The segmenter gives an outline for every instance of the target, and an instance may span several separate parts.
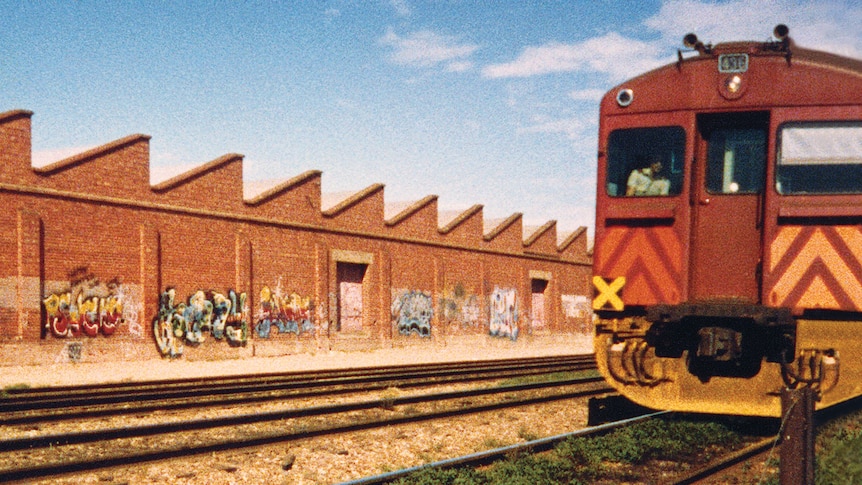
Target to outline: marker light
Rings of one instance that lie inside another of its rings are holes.
[[[633,91],[630,89],[621,89],[616,96],[616,100],[619,106],[626,107],[630,105],[633,101]]]

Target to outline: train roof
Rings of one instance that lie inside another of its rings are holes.
[[[815,64],[834,69],[853,71],[858,74],[862,74],[862,60],[839,55],[823,51],[805,48],[797,46],[791,42],[788,46],[782,49],[781,44],[772,42],[737,41],[722,43],[712,47],[712,54],[699,54],[695,59],[700,57],[715,58],[719,55],[737,52],[745,52],[751,55],[768,56],[779,56],[784,57],[787,63],[791,65],[795,62]]]
[[[697,110],[720,110],[761,109],[776,106],[847,105],[862,105],[862,60],[822,51],[799,47],[788,39],[768,42],[742,41],[721,43],[714,46],[695,43],[689,51],[680,50],[676,61],[630,79],[611,89],[602,99],[601,108],[603,115],[692,109]]]

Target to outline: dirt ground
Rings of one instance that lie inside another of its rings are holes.
[[[485,337],[448,342],[445,346],[435,344],[350,352],[320,350],[316,352],[269,357],[248,357],[228,360],[194,361],[181,359],[171,360],[159,358],[113,362],[63,362],[44,365],[10,366],[0,367],[0,389],[12,386],[25,386],[35,387],[133,381],[275,372],[314,370],[437,362],[499,359],[592,353],[592,335],[568,334],[539,339],[513,341]]]

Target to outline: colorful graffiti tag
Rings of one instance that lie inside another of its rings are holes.
[[[271,290],[268,286],[264,286],[260,293],[260,310],[256,319],[255,332],[260,338],[270,338],[272,327],[276,328],[277,333],[293,333],[297,335],[307,332],[314,332],[313,316],[314,306],[310,297],[303,297],[295,292],[286,296],[282,295],[281,290],[277,287],[275,291]]]
[[[391,311],[392,317],[397,327],[400,334],[405,335],[415,334],[421,337],[429,337],[431,334],[431,320],[433,316],[433,305],[430,293],[414,290],[393,290],[393,301]]]
[[[123,305],[116,296],[102,297],[93,296],[87,297],[80,293],[74,299],[71,292],[53,294],[43,300],[46,312],[46,327],[55,337],[76,337],[82,334],[91,337],[95,337],[100,333],[106,336],[112,335],[123,321]]]
[[[583,295],[561,295],[561,302],[564,315],[568,321],[574,320],[578,325],[576,330],[586,333],[591,333],[592,331],[590,324],[592,320],[592,307],[589,298]]]
[[[196,346],[206,340],[205,332],[211,332],[216,339],[226,338],[231,346],[244,346],[248,340],[249,326],[244,316],[246,293],[236,294],[235,290],[230,290],[227,297],[220,293],[197,291],[189,298],[188,303],[175,303],[176,293],[175,288],[168,288],[160,297],[159,313],[153,321],[153,331],[157,346],[162,355],[172,358],[182,356],[185,341]]]
[[[490,319],[489,332],[491,336],[507,337],[516,341],[518,334],[518,308],[515,289],[503,289],[496,287],[490,297]]]
[[[43,299],[46,318],[45,323],[46,333],[50,333],[57,337],[76,337],[83,335],[94,338],[100,333],[105,336],[111,336],[124,321],[124,305],[120,295],[122,286],[117,278],[103,283],[85,267],[78,267],[69,272],[69,290],[56,292]]]
[[[481,313],[481,307],[477,295],[467,292],[463,285],[459,283],[443,292],[440,299],[440,315],[443,320],[452,324],[458,324],[462,327],[478,327],[480,323]]]

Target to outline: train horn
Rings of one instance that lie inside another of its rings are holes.
[[[709,54],[711,51],[711,46],[707,46],[702,43],[694,33],[689,33],[684,36],[683,41],[684,46],[687,48],[696,50],[700,54]]]
[[[692,49],[696,47],[698,43],[698,39],[697,35],[693,33],[688,33],[690,34],[685,35],[683,39],[683,43],[685,47]]]
[[[790,64],[792,54],[793,42],[789,35],[789,28],[784,24],[777,24],[773,31],[773,35],[777,41],[777,50],[784,52],[788,65]]]

